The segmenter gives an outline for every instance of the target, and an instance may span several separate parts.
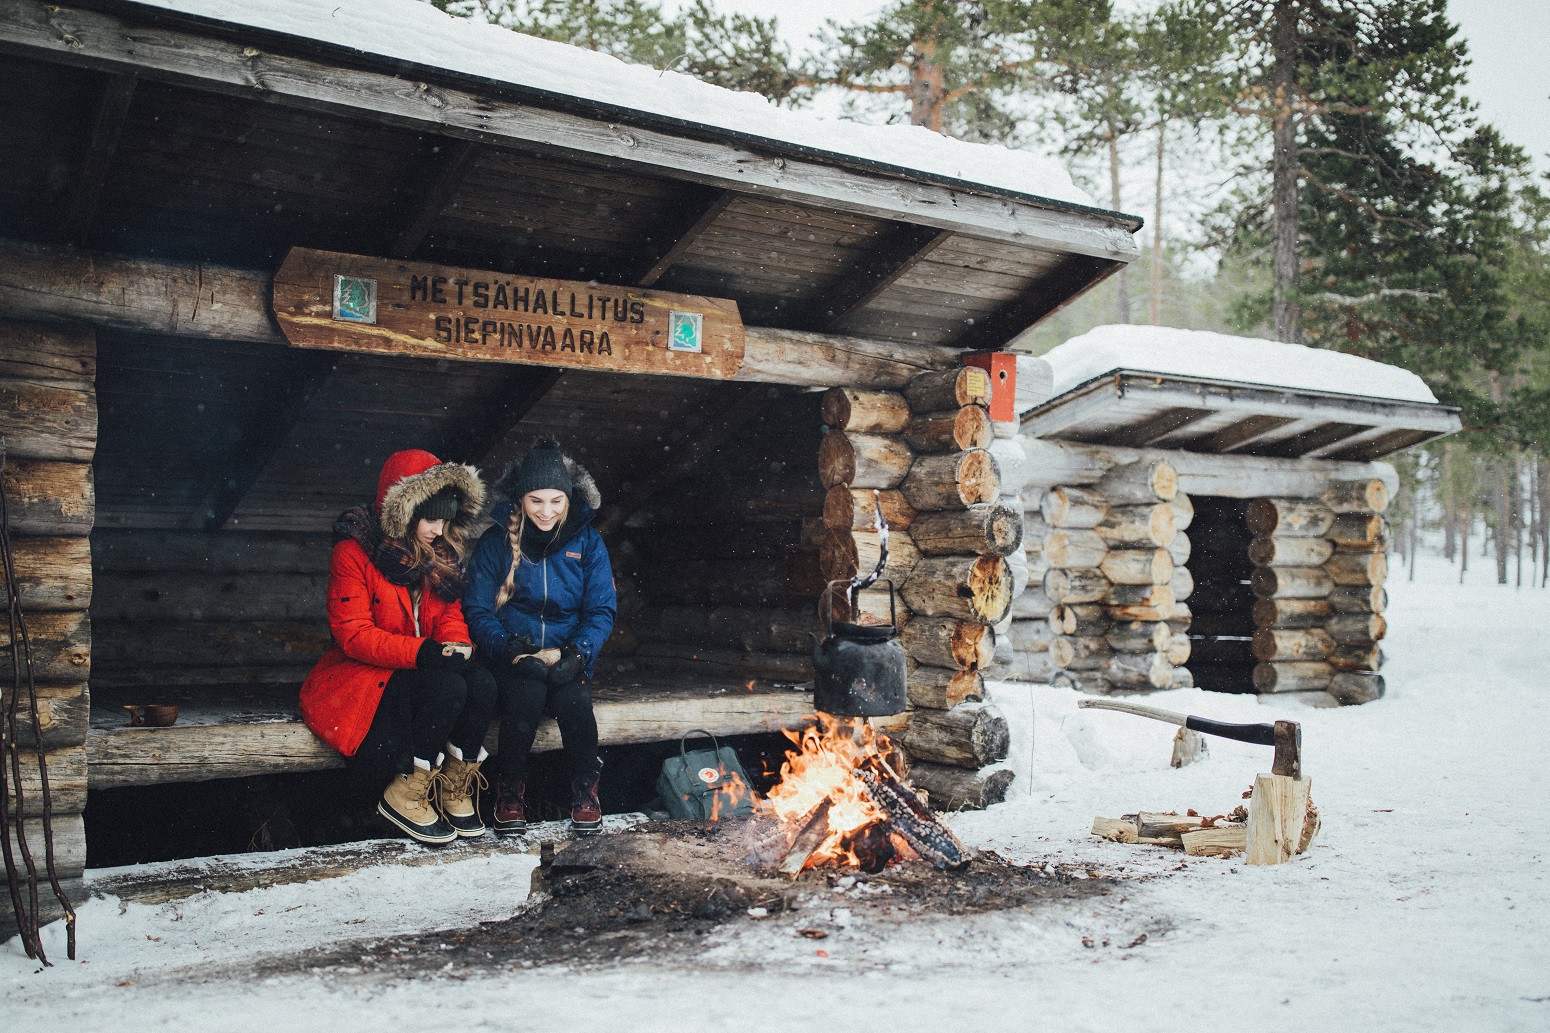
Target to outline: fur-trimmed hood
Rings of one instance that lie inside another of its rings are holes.
[[[562,450],[565,468],[573,484],[572,502],[580,502],[593,511],[600,509],[602,500],[600,492],[595,480],[586,468]],[[513,494],[518,475],[527,452],[508,463],[493,485],[493,493],[502,499],[514,504],[519,501]]]
[[[409,536],[414,513],[424,503],[448,487],[457,490],[459,497],[458,511],[452,522],[467,534],[479,521],[485,498],[485,488],[476,468],[467,465],[441,461],[430,452],[415,449],[394,453],[385,463],[379,476],[376,505],[383,533],[390,538],[402,540]]]

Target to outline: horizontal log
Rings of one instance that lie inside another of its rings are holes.
[[[1005,557],[1012,577],[1011,591],[1014,599],[1025,592],[1029,583],[1031,573],[1028,559],[1025,553],[1018,551],[1014,551]],[[1042,568],[1038,576],[1042,580]]]
[[[1249,544],[1248,558],[1254,565],[1264,567],[1315,567],[1323,565],[1333,553],[1334,547],[1330,541],[1324,538],[1288,537],[1268,535],[1258,535]]]
[[[1112,625],[1103,636],[1114,650],[1129,652],[1158,651],[1166,650],[1173,634],[1170,625],[1166,622],[1129,621]]]
[[[1108,502],[1094,490],[1057,485],[1044,494],[1040,512],[1042,518],[1050,527],[1069,528],[1094,528],[1105,519],[1108,509]]]
[[[1325,625],[1335,612],[1328,599],[1306,599],[1272,598],[1256,600],[1253,605],[1252,617],[1256,626],[1263,628],[1311,628]]]
[[[968,703],[947,710],[921,709],[912,712],[902,742],[912,759],[972,769],[978,769],[1005,759],[1010,741],[1008,724],[998,707],[984,703]]]
[[[94,383],[97,369],[95,332],[88,326],[0,319],[0,378],[58,382],[84,387]]]
[[[1168,585],[1172,590],[1176,602],[1186,600],[1193,595],[1195,588],[1195,583],[1189,568],[1181,566],[1175,566]]]
[[[794,683],[810,682],[814,676],[811,653],[753,652],[727,648],[710,648],[680,643],[658,642],[642,642],[628,661],[638,669],[659,672],[691,671],[708,678],[761,679]]]
[[[957,350],[939,346],[903,345],[893,341],[745,325],[743,365],[732,380],[809,387],[830,387],[838,385],[867,389],[900,390],[923,369],[944,368],[957,362]]]
[[[93,680],[118,682],[125,673],[136,672],[143,678],[156,678],[178,668],[238,669],[242,668],[311,666],[333,642],[327,624],[316,620],[280,621],[184,621],[160,626],[137,620],[123,621],[98,618],[93,621]]]
[[[1104,599],[1112,585],[1100,570],[1092,568],[1067,569],[1061,568],[1051,568],[1044,573],[1042,584],[1044,593],[1056,604],[1091,603]]]
[[[871,574],[881,557],[881,537],[876,531],[826,531],[819,561],[825,582],[851,579],[859,574]],[[921,557],[908,532],[891,532],[887,541],[888,555],[881,577],[892,579],[896,585],[902,584]]]
[[[1011,605],[1011,572],[1006,560],[995,557],[954,557],[924,557],[917,564],[903,587],[903,595],[909,608],[918,615],[968,618],[994,625],[1005,617]]]
[[[1175,601],[1172,609],[1172,613],[1166,620],[1170,627],[1176,632],[1187,631],[1193,627],[1194,616],[1189,605],[1183,601]]]
[[[958,409],[932,413],[922,413],[912,416],[902,435],[907,443],[917,454],[938,454],[962,451],[974,448],[987,448],[993,438],[991,422],[987,410],[981,405],[969,405]]]
[[[826,391],[821,403],[821,417],[826,427],[843,431],[895,435],[903,432],[910,420],[910,411],[903,394],[892,391],[877,391],[838,387]]]
[[[805,553],[806,549],[787,549],[790,570],[762,559],[742,561],[715,560],[664,562],[648,556],[641,566],[640,586],[650,602],[671,605],[781,605],[793,602],[797,597],[816,598],[823,588],[818,549],[811,549],[811,584],[804,583],[795,553]]]
[[[40,770],[46,767],[51,807],[55,815],[78,814],[85,809],[87,786],[87,746],[73,745],[54,749],[45,749],[41,767],[36,751],[23,749],[18,752],[21,798],[19,812],[25,817],[41,817],[43,813]],[[8,764],[6,774],[11,795],[9,805],[11,816],[18,813],[16,797],[17,785]]]
[[[1051,684],[1061,670],[1054,665],[1047,650],[1032,652],[1014,651],[1013,655],[1004,670],[998,666],[992,677],[1003,680],[1039,684]]]
[[[1142,547],[1170,547],[1178,534],[1174,509],[1167,502],[1137,505],[1110,506],[1103,520],[1092,529],[1111,548]]]
[[[19,537],[11,542],[18,592],[24,612],[75,610],[87,609],[92,603],[92,576],[90,539],[82,537]]]
[[[331,534],[223,531],[210,533],[202,532],[98,528],[92,532],[92,557],[94,569],[100,572],[143,572],[152,573],[195,572],[213,575],[235,574],[244,572],[327,574],[332,547]]]
[[[200,573],[167,572],[163,573],[105,574],[98,578],[94,591],[93,613],[103,620],[203,621],[276,620],[326,620],[326,573],[301,574],[289,573],[274,574],[250,572],[239,575],[215,575]]]
[[[1325,598],[1333,591],[1335,583],[1324,568],[1293,567],[1287,568],[1263,567],[1255,570],[1251,578],[1250,588],[1258,599],[1311,598]]]
[[[86,463],[25,459],[7,455],[4,462],[3,482],[10,533],[20,535],[77,536],[90,534],[95,520],[95,500],[92,465]]]
[[[843,484],[855,488],[896,488],[903,482],[914,461],[913,454],[901,439],[891,436],[855,433],[832,430],[822,438],[819,450],[819,479],[826,489]]]
[[[1195,511],[1193,503],[1189,496],[1182,489],[1167,503],[1173,511],[1175,528],[1180,532],[1185,531],[1193,522]]]
[[[87,859],[87,845],[83,813],[55,810],[47,831],[41,817],[25,820],[22,833],[37,872],[40,912],[45,922],[61,915],[48,876],[47,863],[50,843],[45,831],[52,832],[51,843],[55,876],[63,883],[73,883],[77,889],[73,895],[62,885],[73,907],[79,908],[88,896],[78,887]],[[0,888],[0,934],[8,938],[15,933],[14,910],[8,893]],[[19,848],[19,840],[13,827],[3,830],[10,842],[11,850],[19,874],[25,881],[26,869]],[[24,905],[29,906],[26,890],[22,889]]]
[[[1170,608],[1178,601],[1170,584],[1113,584],[1103,599],[1106,605],[1115,606],[1145,606],[1161,608]]]
[[[989,666],[994,657],[996,638],[991,629],[980,622],[944,617],[922,617],[910,621],[900,636],[907,655],[921,664],[940,668],[965,671],[980,671]]]
[[[1017,437],[1007,438],[995,437],[987,447],[996,460],[1000,472],[1003,496],[1010,494],[1021,495],[1029,480],[1032,470],[1021,439]]]
[[[1031,582],[1026,589],[1013,600],[1010,611],[1013,616],[1019,618],[1032,618],[1047,617],[1057,605],[1044,593],[1041,582],[1037,584]]]
[[[1339,613],[1385,613],[1387,604],[1387,591],[1381,584],[1363,585],[1337,585],[1327,598],[1333,610]]]
[[[1320,500],[1329,508],[1338,513],[1382,513],[1387,507],[1390,500],[1389,488],[1383,479],[1374,477],[1355,480],[1344,480],[1331,482],[1319,495]]]
[[[909,535],[922,555],[978,554],[1005,557],[1020,550],[1023,531],[1022,514],[1011,507],[995,502],[973,505],[966,509],[921,513],[910,526]]]
[[[1047,620],[1053,634],[1060,635],[1091,637],[1105,635],[1112,624],[1104,606],[1092,604],[1062,604],[1054,607]]]
[[[979,367],[962,367],[957,369],[926,372],[915,376],[903,390],[912,411],[916,413],[929,413],[975,405],[989,406],[991,391],[990,376]]]
[[[86,611],[71,611],[24,613],[26,635],[32,666],[32,679],[38,683],[74,684],[87,681],[91,672],[91,622]],[[13,662],[11,633],[9,621],[0,616],[0,673],[0,681],[8,683],[12,680]]]
[[[978,702],[984,699],[984,679],[980,671],[933,667],[922,664],[909,673],[907,684],[907,696],[912,707],[945,710],[969,702]]]
[[[1381,648],[1375,643],[1363,644],[1337,644],[1329,655],[1328,659],[1331,666],[1336,670],[1367,672],[1375,672],[1381,669],[1384,660]]]
[[[1014,773],[1010,767],[998,766],[977,770],[918,761],[910,765],[909,781],[917,789],[926,792],[932,809],[943,813],[963,810],[980,810],[1003,802],[1013,781]]]
[[[1271,693],[1326,690],[1335,671],[1328,663],[1312,661],[1278,663],[1260,663],[1253,670],[1253,685],[1256,692]]]
[[[1340,671],[1331,676],[1328,692],[1343,705],[1356,705],[1374,701],[1383,697],[1386,687],[1385,679],[1382,675],[1370,672]]]
[[[1167,547],[1177,569],[1190,563],[1192,556],[1192,543],[1190,537],[1182,532],[1178,532]]]
[[[1173,668],[1164,652],[1148,653],[1112,653],[1101,670],[1112,687],[1126,689],[1165,689],[1173,687]]]
[[[1336,516],[1325,536],[1335,545],[1343,549],[1370,551],[1386,541],[1388,534],[1388,524],[1384,517],[1375,513],[1343,513]]]
[[[4,442],[7,456],[20,459],[90,462],[95,454],[98,414],[94,388],[62,384],[58,382],[0,378],[0,441]]]
[[[1177,472],[1167,459],[1155,456],[1149,456],[1135,462],[1113,467],[1107,471],[1094,487],[1112,506],[1119,505],[1146,504],[1170,501],[1178,492]]]
[[[877,625],[891,623],[902,629],[913,620],[913,615],[903,600],[901,593],[896,588],[891,594],[887,586],[880,588],[865,589],[856,595],[855,604],[859,622]]]
[[[1016,619],[1012,621],[1005,637],[1013,649],[1026,653],[1048,651],[1056,633],[1051,629],[1049,619],[1044,619]],[[1001,637],[998,636],[997,645],[999,649]]]
[[[18,735],[16,741],[25,749],[35,749],[40,743],[46,750],[80,745],[86,741],[90,716],[90,695],[85,682],[67,684],[34,684],[38,714],[38,723],[41,735],[34,733],[25,688],[18,711]],[[0,678],[0,708],[9,708],[13,689],[9,681]]]
[[[1275,498],[1317,498],[1334,480],[1375,479],[1382,480],[1391,495],[1398,488],[1398,476],[1391,465],[1379,462],[1359,463],[1344,461],[1197,452],[1083,444],[1024,437],[1024,449],[1033,471],[1029,483],[1043,486],[1096,484],[1111,468],[1151,457],[1165,458],[1175,469],[1180,494],[1246,499]]]
[[[1173,687],[1186,687],[1179,684],[1178,670],[1191,660],[1193,652],[1192,642],[1188,635],[1181,632],[1170,636],[1163,651],[1175,669]]]
[[[1345,645],[1367,645],[1383,639],[1386,634],[1386,620],[1382,615],[1370,613],[1349,613],[1331,617],[1325,628],[1335,642]]]
[[[1058,527],[1053,529],[1043,538],[1042,555],[1050,567],[1064,569],[1097,568],[1107,555],[1109,546],[1094,530]]]
[[[1193,673],[1188,667],[1174,666],[1171,688],[1179,689],[1196,687],[1196,681]],[[1170,651],[1170,661],[1172,656],[1172,651]]]
[[[1095,671],[1060,670],[1056,674],[1051,683],[1057,688],[1079,691],[1091,695],[1107,695],[1111,689],[1106,672]]]
[[[1082,637],[1058,636],[1052,642],[1049,650],[1051,663],[1058,669],[1093,670],[1103,668],[1113,651],[1103,637]]]
[[[1098,567],[1106,577],[1114,584],[1157,585],[1169,583],[1173,576],[1173,561],[1165,548],[1136,550],[1110,550]]]
[[[714,644],[750,652],[776,652],[809,653],[812,645],[807,635],[821,631],[818,616],[812,607],[722,606],[652,606],[631,617],[631,631],[643,641],[652,640],[685,644]]]
[[[1171,592],[1164,603],[1106,604],[1104,608],[1111,621],[1170,621],[1178,604],[1172,602]],[[1158,586],[1165,589],[1168,586]]]
[[[954,510],[996,501],[1000,494],[998,473],[991,453],[983,449],[972,449],[958,453],[917,457],[899,487],[909,504],[918,511]]]
[[[908,530],[916,516],[915,511],[897,489],[884,490],[853,488],[845,484],[838,484],[827,490],[823,504],[823,518],[825,527],[831,530],[874,530],[876,525],[876,514],[880,504],[885,523],[892,530]]]
[[[1380,552],[1356,552],[1352,553],[1337,551],[1322,568],[1337,585],[1361,586],[1380,585],[1385,581],[1387,574],[1387,555]]]
[[[1323,537],[1333,523],[1335,514],[1320,502],[1305,499],[1257,498],[1250,502],[1245,511],[1245,521],[1250,531],[1257,535],[1289,537]]]
[[[1302,629],[1262,629],[1256,632],[1252,640],[1252,651],[1255,659],[1264,662],[1316,660],[1328,660],[1334,652],[1335,643],[1328,633],[1318,628]]]

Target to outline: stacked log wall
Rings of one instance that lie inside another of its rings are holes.
[[[33,660],[39,731],[35,734],[23,695],[18,715],[23,834],[39,872],[40,920],[51,921],[62,913],[46,880],[39,748],[48,776],[55,871],[73,905],[81,903],[86,847],[83,815],[87,788],[86,746],[93,661],[91,531],[96,518],[92,465],[97,442],[96,341],[91,330],[0,320],[0,447],[4,454],[3,483],[17,587]],[[0,621],[0,661],[8,671],[13,661],[10,628]],[[10,903],[0,908],[0,941],[16,932]],[[13,678],[0,678],[0,706],[8,710],[13,701]],[[16,815],[16,789],[7,770],[8,813]],[[13,830],[6,829],[14,855],[18,842]]]
[[[1006,623],[1014,575],[1006,557],[1022,548],[1021,507],[1003,500],[998,465],[990,449],[993,433],[988,414],[989,378],[975,368],[921,374],[898,392],[831,388],[821,403],[825,435],[819,449],[819,476],[826,490],[820,568],[825,585],[872,571],[879,553],[874,518],[879,507],[889,526],[889,561],[883,574],[894,582],[893,611],[907,659],[909,712],[901,743],[910,755],[912,779],[940,807],[984,807],[1004,798],[1011,772],[994,766],[1006,756],[1006,723],[994,706],[984,703],[984,673],[995,663],[998,625]],[[887,586],[862,593],[853,620],[881,624],[890,618]],[[843,596],[837,591],[819,602],[843,615]]]

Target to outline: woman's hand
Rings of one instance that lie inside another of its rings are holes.
[[[579,649],[573,644],[568,643],[559,650],[559,657],[550,667],[548,674],[548,683],[553,686],[559,686],[571,683],[580,677],[583,668],[584,658]]]
[[[543,663],[547,667],[552,667],[561,657],[561,650],[557,648],[547,648],[534,653],[535,657]]]
[[[471,649],[464,644],[438,642],[428,637],[417,650],[415,662],[415,669],[432,670],[463,671],[471,661]],[[459,646],[463,648],[448,648]]]

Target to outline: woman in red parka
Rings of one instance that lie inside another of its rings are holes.
[[[483,744],[496,702],[495,682],[487,670],[471,662],[472,648],[459,601],[464,589],[464,543],[483,506],[484,487],[475,468],[441,461],[422,449],[392,454],[380,472],[374,506],[355,506],[336,520],[326,606],[334,642],[301,687],[301,712],[308,728],[346,757],[346,768],[363,780],[387,783],[378,812],[418,841],[437,844],[485,833],[475,802],[485,755]]]

